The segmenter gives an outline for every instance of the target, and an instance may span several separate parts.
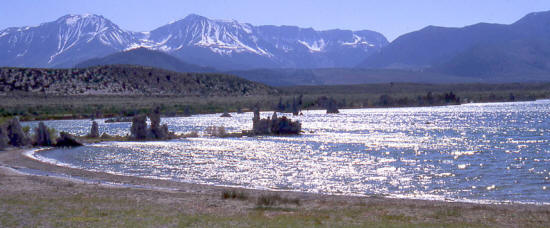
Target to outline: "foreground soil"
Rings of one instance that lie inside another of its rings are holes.
[[[39,162],[22,155],[22,150],[0,151],[0,227],[189,227],[259,227],[309,227],[313,226],[332,227],[489,227],[550,227],[550,206],[508,204],[502,205],[487,205],[434,201],[369,197],[338,196],[292,192],[276,192],[201,185],[114,175],[61,167]],[[75,179],[46,176],[27,175],[17,171],[22,167],[96,180],[96,183],[79,181]],[[108,185],[104,182],[129,184],[134,185]]]

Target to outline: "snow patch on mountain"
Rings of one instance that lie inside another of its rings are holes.
[[[22,57],[26,55],[28,51],[28,50],[27,48],[24,52],[17,54],[16,58],[17,57]]]
[[[25,26],[27,27],[22,27],[17,29],[18,32],[26,31],[30,29],[32,27],[29,26]]]
[[[367,45],[373,47],[374,45],[366,41],[362,38],[355,34],[353,35],[354,41],[352,42],[342,42],[341,44],[345,46],[350,46],[357,47],[359,45]]]
[[[77,23],[77,21],[81,18],[75,17],[70,17],[66,19],[65,22],[67,25],[72,25]]]
[[[298,40],[297,42],[303,45],[307,48],[308,48],[310,52],[314,53],[315,52],[319,52],[323,51],[323,50],[326,46],[326,44],[324,40],[322,38],[321,40],[315,41],[311,43],[305,42],[307,41]]]

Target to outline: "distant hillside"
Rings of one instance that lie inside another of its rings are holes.
[[[492,24],[482,23],[461,28],[449,28],[430,26],[418,31],[403,35],[384,48],[378,53],[370,56],[358,67],[365,68],[420,69],[426,69],[452,75],[474,77],[486,80],[525,81],[546,81],[550,80],[547,76],[550,72],[550,11],[537,13],[532,13],[510,25]]]
[[[441,73],[415,70],[376,69],[329,68],[328,68],[326,69],[261,69],[245,71],[232,71],[227,73],[234,75],[253,81],[259,82],[273,86],[315,85],[341,85],[364,84],[380,83],[399,82],[422,83],[456,83],[483,82],[483,79],[464,77],[459,77]]]
[[[490,42],[502,37],[508,36],[506,26],[504,25],[480,23],[462,28],[450,28],[433,26],[429,26],[418,31],[413,32],[400,36],[378,53],[368,57],[360,67],[369,68],[413,69],[418,69],[427,68],[449,60],[453,57],[476,44],[481,44]]]
[[[154,67],[177,72],[216,72],[215,68],[203,67],[186,63],[171,55],[158,51],[150,50],[146,48],[139,48],[131,50],[117,53],[100,58],[94,58],[75,65],[76,68],[83,68],[95,66],[114,65],[137,65]]]
[[[432,83],[471,82],[478,82],[482,80],[471,78],[456,77],[445,74],[407,70],[377,69],[330,68],[324,69],[260,69],[224,72],[224,74],[234,75],[252,81],[258,82],[272,86],[313,85],[335,85],[356,84],[375,83],[398,82]],[[92,59],[77,65],[78,68],[123,64],[147,66],[183,73],[190,72],[214,72],[215,69],[185,63],[170,55],[162,52],[150,50],[142,48],[132,50],[118,53],[101,58]]]
[[[467,76],[496,81],[504,79],[521,82],[530,81],[546,81],[550,80],[550,46],[550,42],[539,40],[523,41],[518,40],[494,44],[477,45],[458,54],[449,61],[434,66],[431,70],[434,71],[443,72],[459,76]]]
[[[149,94],[160,95],[203,96],[241,96],[254,95],[277,94],[277,90],[265,85],[228,75],[218,74],[186,73],[180,73],[149,67],[120,65],[104,66],[76,69],[47,69],[25,68],[0,68],[0,94],[7,94],[15,92],[26,92],[42,94],[71,95],[99,94],[104,95],[110,94],[125,95],[145,95]]]

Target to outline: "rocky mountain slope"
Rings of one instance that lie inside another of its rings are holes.
[[[278,94],[277,90],[266,85],[250,81],[233,76],[220,74],[180,73],[148,67],[138,66],[114,65],[75,69],[50,69],[28,68],[0,68],[0,94],[9,94],[15,92],[27,92],[39,94],[66,95],[83,95],[90,94],[107,95],[111,94],[124,95],[167,95],[190,96],[242,96],[255,95]]]
[[[53,22],[44,23],[38,26],[33,27],[11,28],[0,31],[0,66],[25,67],[47,67],[60,66],[69,67],[77,63],[88,59],[113,53],[127,48],[128,44],[137,42],[136,38],[129,32],[123,30],[115,24],[101,16],[93,15],[66,15]]]
[[[388,43],[385,37],[378,33],[366,30],[360,31],[339,30],[319,31],[291,26],[256,26],[235,21],[213,20],[197,15],[190,15],[181,20],[166,25],[149,32],[132,32],[124,30],[104,17],[96,15],[66,15],[53,22],[44,23],[34,27],[9,28],[0,31],[0,66],[25,67],[69,67],[88,59],[101,57],[126,50],[141,47],[162,51],[180,58],[188,63],[225,69],[234,69],[294,67],[306,68],[329,67],[347,67],[356,65],[366,57],[376,52]]]

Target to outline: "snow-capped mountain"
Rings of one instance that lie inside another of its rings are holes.
[[[105,55],[122,50],[132,43],[136,42],[133,33],[122,30],[115,24],[101,16],[95,15],[66,15],[53,22],[44,23],[35,27],[11,28],[0,31],[0,66],[7,66],[50,67],[57,66],[70,67],[76,63],[91,58]]]
[[[163,51],[190,63],[222,69],[277,68],[290,68],[294,67],[307,68],[347,67],[356,65],[371,54],[377,52],[388,43],[385,37],[378,33],[366,30],[360,31],[340,30],[318,31],[291,26],[256,26],[235,21],[215,20],[192,14],[181,20],[173,22],[149,32],[132,32],[123,30],[115,24],[101,16],[95,15],[66,15],[53,22],[44,23],[35,27],[10,28],[0,31],[0,66],[53,67],[70,67],[87,59],[101,57],[117,52],[142,47]]]
[[[256,26],[246,23],[240,23],[236,21],[213,20],[197,15],[192,14],[183,19],[161,27],[150,32],[147,37],[146,42],[142,42],[140,45],[168,52],[190,63],[203,64],[226,69],[273,67],[291,68],[295,67],[306,68],[335,67],[344,67],[353,66],[372,53],[376,52],[389,43],[382,34],[371,31],[358,31],[340,30],[316,31],[310,28],[306,29],[293,26]]]

